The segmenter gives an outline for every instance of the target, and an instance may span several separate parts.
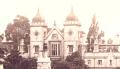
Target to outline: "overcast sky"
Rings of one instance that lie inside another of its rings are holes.
[[[120,0],[0,0],[0,32],[3,32],[6,27],[6,25],[11,22],[12,22],[16,15],[22,15],[28,17],[31,23],[32,18],[36,15],[37,10],[39,7],[40,13],[44,18],[48,26],[52,27],[54,23],[54,19],[55,20],[57,25],[60,29],[64,27],[63,26],[66,16],[70,13],[71,7],[73,7],[75,13],[78,17],[80,22],[82,26],[82,30],[86,32],[87,32],[88,29],[92,21],[91,21],[94,14],[96,14],[97,19],[101,29],[105,32],[106,35],[111,35],[120,34],[120,4]]]

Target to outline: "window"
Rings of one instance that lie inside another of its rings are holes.
[[[58,39],[58,35],[56,34],[52,34],[52,39]]]
[[[102,65],[102,60],[98,60],[98,65]]]
[[[39,53],[39,45],[35,45],[34,48],[35,46],[35,53]]]
[[[52,55],[55,56],[57,55],[57,45],[56,44],[52,44]]]
[[[109,60],[110,64],[111,67],[112,64],[112,60]]]
[[[60,42],[51,42],[50,45],[51,43],[50,47],[51,45],[51,56],[60,56]]]
[[[88,60],[88,64],[91,64],[91,60]]]
[[[60,44],[58,44],[58,55],[60,55]]]
[[[69,53],[72,53],[73,51],[73,45],[68,45],[69,49]]]

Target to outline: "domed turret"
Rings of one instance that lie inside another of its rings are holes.
[[[71,12],[70,13],[66,18],[67,21],[77,21],[78,19],[75,15],[73,9],[74,8],[71,8]]]
[[[36,15],[32,20],[33,23],[44,22],[45,20],[40,16],[39,9],[38,10]]]

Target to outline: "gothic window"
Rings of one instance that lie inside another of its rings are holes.
[[[57,48],[56,50],[57,46],[56,44],[52,44],[52,55],[55,56],[56,56]]]
[[[98,60],[98,65],[102,65],[102,60]]]
[[[39,53],[39,45],[34,45],[35,49],[35,53]]]
[[[68,45],[69,49],[69,53],[72,53],[73,51],[73,45]]]
[[[51,42],[51,56],[60,56],[60,42]]]

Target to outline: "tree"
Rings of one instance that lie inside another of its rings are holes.
[[[69,69],[68,65],[67,67],[67,62],[65,61],[52,61],[51,66],[52,69]]]
[[[82,58],[82,57],[78,51],[76,52],[75,52],[71,55],[67,56],[65,60],[61,61],[52,61],[51,66],[52,69],[89,69],[89,68],[85,63],[85,62]]]
[[[98,41],[98,43],[102,36],[103,37],[104,36],[104,32],[102,30],[99,34],[99,29],[98,22],[96,22],[96,16],[94,15],[91,26],[90,26],[87,36],[88,45],[87,46],[87,51],[89,52],[93,52],[94,48],[94,45],[96,41]]]
[[[67,56],[65,60],[63,61],[52,61],[51,65],[52,69],[89,69],[89,67],[87,66],[82,58],[82,57],[78,51],[76,52],[75,52],[71,55]]]
[[[26,39],[25,35],[26,36],[27,33],[29,36],[30,30],[30,26],[28,18],[24,16],[19,15],[18,14],[14,20],[13,19],[13,24],[11,23],[8,24],[6,29],[5,32],[5,36],[7,40],[11,40],[16,44],[13,46],[19,46],[20,40],[21,39]]]
[[[38,68],[37,67],[37,60],[33,58],[24,58],[20,55],[19,51],[15,50],[13,50],[10,52],[10,56],[9,54],[6,59],[5,58],[6,62],[4,65],[4,69],[33,69],[34,66],[34,69]]]
[[[88,44],[87,47],[88,47],[87,50],[89,52],[93,52],[94,48],[94,44],[96,40],[98,37],[98,29],[99,31],[98,23],[96,21],[96,16],[94,14],[93,18],[92,23],[89,29],[87,37]]]
[[[115,69],[120,69],[120,67],[116,67]]]
[[[70,69],[89,69],[87,65],[86,66],[84,59],[83,61],[82,57],[79,52],[75,52],[71,55],[67,56],[66,61],[69,68]]]
[[[20,69],[21,66],[20,66],[22,58],[19,54],[20,54],[17,50],[13,50],[9,53],[11,54],[7,56],[6,61],[7,62],[4,66],[5,69]]]

